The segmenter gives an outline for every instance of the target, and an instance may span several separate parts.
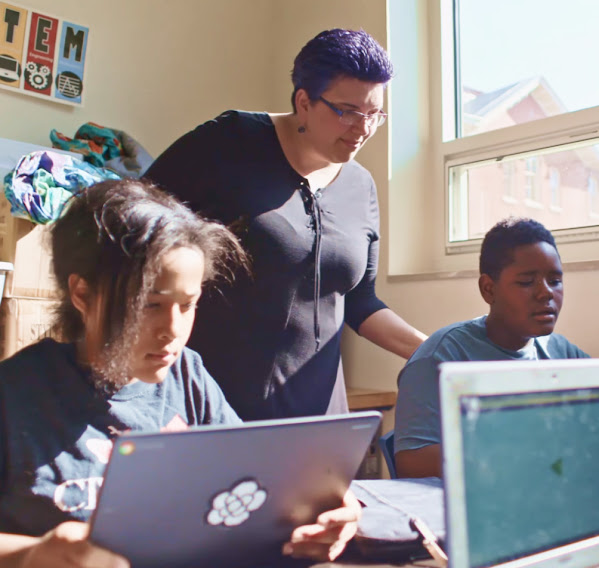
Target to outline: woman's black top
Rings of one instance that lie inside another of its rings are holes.
[[[251,258],[251,277],[240,275],[231,286],[205,290],[200,301],[189,346],[199,351],[209,372],[218,381],[231,405],[244,420],[323,414],[327,409],[339,367],[341,331],[344,321],[355,330],[374,312],[386,307],[374,294],[378,259],[379,217],[375,183],[367,170],[353,160],[343,165],[337,178],[325,188],[314,190],[290,165],[283,152],[270,117],[265,113],[228,111],[181,137],[152,164],[145,176],[173,194],[206,217],[226,224],[237,234]]]

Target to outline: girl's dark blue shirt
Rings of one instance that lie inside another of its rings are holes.
[[[113,395],[100,392],[93,385],[89,372],[77,363],[74,344],[63,344],[50,339],[44,339],[0,363],[0,532],[33,535],[43,534],[61,522],[69,520],[87,521],[95,507],[114,438],[125,431],[157,432],[182,429],[203,424],[236,424],[242,422],[226,401],[220,389],[205,369],[198,354],[185,348],[162,383],[150,384],[139,381],[127,385]]]

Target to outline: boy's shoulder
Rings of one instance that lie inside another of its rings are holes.
[[[589,358],[590,356],[577,346],[571,342],[563,335],[557,333],[553,333],[549,335],[536,338],[537,343],[544,352],[545,357],[551,359],[576,358]]]
[[[441,342],[448,337],[457,336],[470,336],[478,338],[482,337],[486,335],[485,328],[485,321],[487,316],[483,315],[472,319],[453,323],[439,329],[432,334],[429,339],[433,339],[438,342]]]
[[[434,332],[415,352],[410,360],[414,360],[431,357],[450,360],[454,358],[463,356],[465,352],[476,350],[480,345],[489,343],[486,337],[485,322],[486,316],[481,316],[473,319],[454,323],[441,328]]]

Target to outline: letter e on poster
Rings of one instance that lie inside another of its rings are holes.
[[[57,19],[36,13],[32,13],[27,54],[24,70],[24,90],[50,96],[51,92],[58,23]]]

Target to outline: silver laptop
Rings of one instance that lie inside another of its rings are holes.
[[[355,474],[380,423],[381,413],[370,411],[344,415],[250,422],[240,426],[205,426],[181,432],[121,435],[116,441],[107,468],[97,507],[91,521],[90,540],[127,557],[135,568],[173,568],[229,566],[279,565],[281,547],[296,526],[313,523],[320,512],[340,506],[343,495]]]
[[[446,363],[440,365],[440,384],[443,462],[449,564],[453,568],[506,567],[583,567],[599,565],[599,359]]]

